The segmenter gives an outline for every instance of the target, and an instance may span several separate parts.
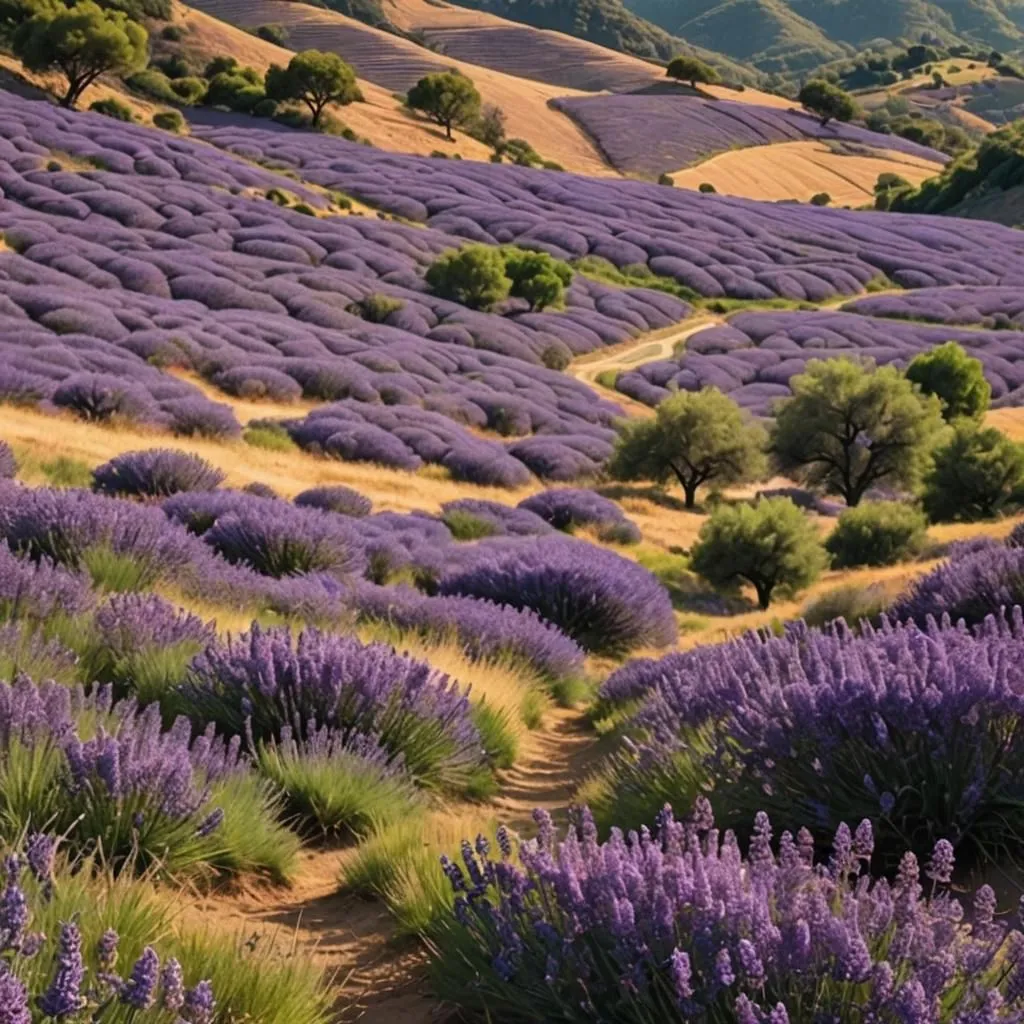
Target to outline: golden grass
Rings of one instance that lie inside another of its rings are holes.
[[[883,149],[872,155],[848,154],[834,151],[821,141],[802,141],[751,147],[722,153],[703,163],[670,173],[677,188],[697,189],[702,182],[710,182],[722,194],[767,201],[790,199],[806,201],[818,193],[827,193],[835,206],[858,206],[872,200],[874,186],[880,174],[894,172],[916,185],[940,172],[941,165],[931,161]]]
[[[346,462],[318,457],[301,451],[274,453],[245,444],[196,438],[179,438],[133,426],[107,426],[83,422],[68,416],[46,415],[32,409],[5,405],[0,407],[0,436],[36,460],[63,456],[79,460],[93,468],[126,451],[168,446],[198,454],[226,472],[226,486],[241,487],[257,481],[272,487],[287,498],[313,486],[341,484],[357,489],[373,501],[376,510],[406,512],[417,510],[436,512],[443,503],[467,496],[513,504],[542,488],[539,483],[513,490],[477,486],[440,477],[428,467],[416,474],[370,464]]]

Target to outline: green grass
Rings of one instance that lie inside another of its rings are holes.
[[[293,452],[298,451],[298,447],[284,428],[274,424],[262,424],[247,427],[243,434],[243,440],[248,444],[254,447],[274,452]]]
[[[472,708],[472,718],[480,734],[484,749],[493,766],[498,769],[509,769],[515,763],[519,747],[518,738],[510,719],[509,713],[482,700]]]
[[[41,459],[33,454],[18,452],[19,476],[31,480],[40,478],[45,485],[56,488],[91,488],[93,479],[92,468],[82,460],[62,455],[51,459]]]
[[[601,257],[590,255],[573,261],[572,266],[577,272],[589,278],[608,285],[626,288],[643,287],[661,291],[690,302],[697,302],[702,298],[698,292],[681,284],[672,278],[656,275],[644,264],[635,264],[620,268]]]
[[[495,524],[463,510],[453,510],[444,514],[443,521],[457,541],[468,541],[480,539],[494,535],[497,529]]]

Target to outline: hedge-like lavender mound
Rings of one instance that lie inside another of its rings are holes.
[[[594,527],[601,540],[627,544],[638,542],[642,538],[639,528],[627,518],[621,508],[614,502],[590,490],[582,489],[554,489],[541,492],[520,502],[519,507],[535,513],[556,529],[571,533],[576,527]]]
[[[225,474],[200,456],[173,449],[149,449],[121,454],[93,471],[94,489],[107,494],[134,497],[163,498],[182,491],[208,491],[216,489],[224,480]]]

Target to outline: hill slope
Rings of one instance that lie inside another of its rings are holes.
[[[832,60],[866,44],[884,39],[917,41],[925,38],[947,45],[966,42],[1010,50],[1024,46],[1024,3],[1020,0],[688,0],[626,0],[631,11],[670,32],[770,71],[799,71]]]

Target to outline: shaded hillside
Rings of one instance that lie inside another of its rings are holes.
[[[1020,0],[691,0],[627,0],[628,9],[668,31],[700,45],[752,63],[766,71],[801,71],[835,59],[856,48],[882,40],[932,41],[944,45],[972,43],[1014,51],[1024,46],[1024,2]]]
[[[696,54],[716,67],[724,77],[732,81],[752,83],[758,78],[751,70],[720,52],[713,52],[701,46],[699,40],[690,37],[678,38],[628,9],[621,0],[461,0],[464,6],[481,9],[507,19],[540,28],[565,33],[616,50],[646,59],[666,62],[680,53]]]

